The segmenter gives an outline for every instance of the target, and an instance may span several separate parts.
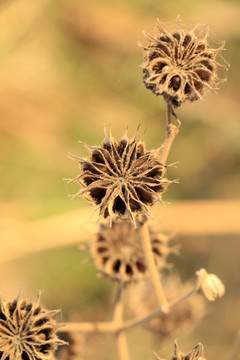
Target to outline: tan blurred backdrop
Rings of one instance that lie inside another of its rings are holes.
[[[164,138],[165,110],[164,101],[144,88],[141,71],[142,53],[137,41],[144,42],[143,29],[152,33],[155,17],[168,24],[174,24],[178,13],[186,26],[207,22],[211,28],[210,39],[215,43],[226,40],[226,50],[223,56],[231,64],[227,82],[221,85],[218,94],[207,94],[204,100],[193,104],[185,104],[177,112],[183,124],[170,154],[169,162],[179,162],[177,168],[170,168],[168,176],[173,179],[178,177],[181,183],[171,185],[164,199],[173,203],[182,201],[217,200],[222,210],[226,200],[238,205],[240,190],[240,111],[239,107],[240,77],[239,63],[240,51],[240,1],[228,0],[199,1],[125,0],[118,1],[102,0],[83,1],[79,0],[39,1],[23,0],[1,0],[0,7],[0,182],[0,225],[1,237],[0,292],[7,297],[15,297],[20,285],[24,286],[26,295],[33,298],[40,287],[44,291],[44,302],[52,307],[63,308],[63,318],[101,318],[112,304],[111,285],[108,280],[97,278],[92,264],[82,264],[82,259],[89,257],[86,252],[80,253],[76,245],[77,235],[68,242],[68,232],[71,227],[71,213],[75,216],[73,225],[77,231],[77,214],[79,209],[87,204],[79,199],[69,200],[68,195],[76,192],[77,187],[62,180],[79,174],[76,165],[67,156],[69,152],[83,157],[87,154],[77,140],[92,144],[100,144],[103,138],[103,125],[110,125],[114,135],[119,138],[128,126],[130,136],[140,123],[140,135],[146,129],[145,140],[148,148],[159,147]],[[240,315],[239,234],[228,228],[221,233],[186,235],[180,233],[177,241],[181,243],[182,255],[176,262],[183,279],[192,276],[197,268],[204,266],[222,276],[229,291],[224,299],[209,308],[209,315],[192,334],[180,334],[178,338],[186,350],[200,340],[205,344],[207,357],[221,356],[226,357],[234,335],[240,326]],[[131,330],[132,354],[140,359],[151,358],[153,351],[169,356],[174,337],[166,342],[142,330]],[[108,359],[112,346],[109,339],[97,337],[93,339],[94,346],[103,348],[98,354],[100,359]],[[34,247],[34,232],[28,229],[36,225],[48,249]],[[58,223],[61,228],[66,224],[62,246],[55,248],[58,244],[58,235],[53,235],[54,242],[50,250],[48,233],[58,234]],[[228,207],[228,217],[237,223],[240,210],[239,206]],[[175,217],[187,224],[186,213],[181,211]],[[139,349],[139,340],[144,335],[146,346]],[[4,261],[4,256],[10,253],[14,253],[12,260]],[[201,229],[201,219],[195,218],[197,229]],[[31,255],[23,255],[26,249],[31,253],[31,245],[34,251]],[[90,350],[88,357],[95,356],[94,350]],[[213,208],[208,219],[215,217]],[[88,221],[88,215],[78,221]],[[74,315],[77,311],[86,315]]]

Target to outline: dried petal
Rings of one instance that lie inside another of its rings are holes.
[[[199,287],[203,292],[206,298],[210,301],[215,301],[216,297],[220,297],[224,295],[225,291],[225,289],[224,285],[220,279],[214,274],[210,274],[203,268],[196,272],[196,274],[198,277],[199,283]]]

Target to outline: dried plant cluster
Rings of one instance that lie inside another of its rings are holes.
[[[145,34],[149,42],[148,46],[144,46],[143,79],[145,86],[157,95],[162,95],[167,109],[165,142],[156,150],[146,151],[143,139],[137,140],[137,132],[131,139],[126,134],[118,141],[110,134],[105,133],[105,138],[100,146],[93,146],[82,143],[88,150],[90,155],[85,159],[70,155],[80,166],[80,174],[72,180],[80,184],[81,188],[73,197],[82,196],[92,204],[95,210],[99,210],[99,220],[110,219],[99,224],[99,230],[94,236],[88,247],[91,254],[91,258],[99,273],[119,283],[119,290],[115,306],[113,319],[109,327],[115,334],[120,360],[128,360],[129,356],[125,329],[146,322],[147,327],[164,337],[183,331],[188,327],[194,326],[205,314],[205,304],[200,294],[195,294],[199,289],[210,302],[224,294],[224,285],[216,275],[207,273],[205,269],[197,270],[195,284],[188,282],[182,284],[179,276],[170,274],[161,280],[160,275],[161,270],[168,267],[167,256],[177,250],[169,246],[169,237],[163,234],[160,230],[149,225],[149,208],[157,202],[162,202],[162,195],[170,182],[165,176],[167,166],[166,161],[172,144],[181,124],[173,109],[180,106],[187,100],[192,102],[202,98],[204,94],[210,90],[215,90],[221,80],[218,73],[219,68],[227,69],[227,63],[221,64],[217,61],[218,53],[225,47],[223,42],[219,48],[212,48],[208,41],[208,28],[196,26],[189,32],[180,28],[178,19],[177,30],[170,32],[164,29],[157,20],[156,25],[156,36]],[[196,345],[190,353],[183,354],[175,343],[175,353],[171,360],[204,360],[203,344]],[[129,321],[123,322],[123,292],[127,292],[128,302],[135,317]],[[106,323],[86,324],[87,329],[92,326],[92,331],[101,329],[106,330]],[[79,329],[84,329],[84,324],[79,324]],[[171,117],[175,116],[175,125]]]
[[[99,209],[100,218],[113,218],[120,217],[126,219],[130,219],[135,222],[136,215],[149,215],[149,206],[153,205],[156,201],[161,201],[161,195],[166,189],[169,182],[164,176],[167,167],[161,163],[158,150],[146,151],[144,143],[137,140],[135,135],[131,140],[126,134],[121,140],[116,141],[110,133],[110,136],[106,136],[101,146],[91,146],[84,144],[89,151],[89,158],[83,159],[74,156],[73,159],[79,162],[81,171],[80,175],[73,179],[83,187],[75,196],[82,196],[95,206],[95,209]]]
[[[56,322],[53,318],[60,310],[52,311],[44,309],[40,304],[40,295],[32,302],[28,302],[21,294],[12,302],[6,300],[1,297],[0,300],[0,360],[52,360],[57,346],[65,344],[65,342],[59,339],[56,334],[57,326]]]
[[[207,26],[196,25],[191,31],[185,31],[178,27],[175,31],[170,32],[163,28],[157,19],[156,24],[156,33],[155,37],[145,32],[145,35],[149,42],[144,48],[144,61],[142,66],[144,75],[143,79],[145,86],[157,95],[163,95],[165,101],[170,102],[174,107],[178,107],[187,100],[192,102],[202,98],[203,95],[210,90],[217,90],[218,83],[222,81],[219,77],[217,69],[221,68],[228,69],[227,63],[220,64],[217,60],[217,56],[220,51],[224,49],[224,41],[219,48],[213,48],[209,46],[208,39],[209,30]]]
[[[56,355],[62,360],[73,360],[81,358],[81,351],[78,346],[84,338],[73,336],[77,332],[112,332],[115,336],[120,360],[129,360],[126,329],[145,323],[152,330],[163,336],[168,336],[178,331],[183,332],[186,326],[192,325],[204,315],[205,309],[201,295],[195,295],[199,289],[210,302],[222,296],[225,290],[223,283],[216,275],[207,273],[204,268],[196,272],[196,282],[192,285],[187,282],[183,286],[178,276],[168,275],[162,282],[160,271],[168,266],[168,254],[176,252],[176,248],[169,246],[169,237],[156,227],[149,225],[149,208],[157,202],[162,202],[162,195],[170,182],[165,176],[167,166],[166,161],[174,138],[178,132],[180,122],[176,126],[172,120],[172,116],[176,116],[172,107],[178,107],[187,100],[194,101],[199,99],[209,90],[215,90],[220,80],[217,74],[218,68],[227,66],[217,62],[216,58],[219,51],[223,49],[223,43],[217,50],[208,46],[208,30],[199,32],[197,27],[187,33],[178,27],[175,32],[168,32],[157,22],[157,36],[146,35],[150,43],[144,49],[144,58],[143,69],[145,86],[155,94],[163,96],[167,108],[166,129],[166,139],[159,149],[146,151],[143,140],[137,140],[137,132],[131,139],[126,134],[118,141],[111,135],[106,134],[101,146],[92,146],[83,143],[90,153],[86,159],[71,156],[80,166],[80,174],[72,180],[80,184],[81,188],[73,197],[83,196],[99,213],[99,220],[103,220],[93,240],[88,245],[92,260],[98,272],[117,282],[119,288],[112,321],[105,322],[69,323],[65,328],[65,338],[71,344],[67,350],[64,346]],[[58,326],[53,318],[58,311],[49,311],[40,306],[40,295],[32,302],[28,302],[20,293],[16,300],[10,302],[0,297],[0,360],[53,360],[57,346],[67,344],[56,336]],[[204,360],[203,344],[198,344],[188,354],[183,354],[175,343],[174,355],[171,360]],[[123,316],[123,293],[127,292],[129,297],[128,301],[132,307],[134,317],[126,321]]]

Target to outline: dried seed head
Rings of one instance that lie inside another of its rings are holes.
[[[195,325],[201,320],[205,313],[205,302],[201,295],[195,294],[183,301],[175,305],[169,313],[158,316],[146,323],[146,327],[151,330],[164,337],[175,335],[187,330],[192,330]],[[133,311],[136,316],[145,316],[158,307],[158,301],[153,290],[152,284],[146,281],[137,284],[133,287],[129,288],[129,303],[131,311]],[[188,293],[193,288],[193,284],[189,282],[182,284],[179,277],[173,275],[168,277],[164,282],[164,288],[168,296],[168,300],[170,301],[174,300],[183,294]]]
[[[224,49],[224,41],[219,48],[210,48],[208,42],[208,36],[209,30],[207,26],[197,25],[190,31],[186,32],[179,27],[179,18],[176,31],[170,32],[163,28],[158,20],[156,20],[156,33],[155,37],[145,32],[145,35],[149,42],[148,46],[144,47],[143,78],[145,86],[157,95],[163,95],[165,101],[169,102],[175,107],[177,107],[187,100],[192,102],[196,100],[201,99],[204,94],[210,90],[217,90],[217,86],[221,80],[216,72],[220,68],[228,69],[229,65],[225,62],[223,65],[216,61],[217,54]]]
[[[0,297],[0,358],[3,360],[37,360],[41,359],[48,360],[52,360],[57,346],[65,344],[65,342],[58,339],[56,334],[57,326],[53,316],[60,311],[49,311],[41,307],[40,302],[40,295],[31,303],[26,300],[20,291],[18,298],[11,302]]]
[[[202,344],[200,343],[197,344],[191,351],[186,354],[182,353],[179,348],[177,342],[175,342],[174,349],[174,354],[171,360],[205,360],[204,352],[204,348]],[[163,360],[155,353],[154,353],[156,357],[159,360]]]
[[[113,221],[112,228],[102,223],[98,234],[96,234],[95,239],[90,246],[90,251],[92,255],[92,258],[99,272],[123,283],[139,280],[148,275],[148,271],[145,259],[145,255],[139,236],[138,231],[130,221]],[[166,260],[168,255],[176,249],[169,248],[169,237],[161,233],[155,232],[153,228],[150,228],[150,236],[155,262],[159,270],[167,266]]]
[[[215,301],[216,297],[220,297],[224,295],[225,291],[225,289],[224,285],[220,279],[214,274],[210,274],[203,268],[196,272],[196,273],[199,283],[199,287],[203,292],[206,298],[210,301]]]
[[[157,201],[161,201],[161,195],[168,185],[169,181],[163,177],[166,169],[165,165],[161,164],[158,150],[146,151],[143,141],[137,141],[135,135],[131,140],[126,135],[118,142],[111,136],[106,136],[101,146],[91,146],[85,145],[89,151],[89,159],[73,158],[80,164],[81,170],[81,174],[73,180],[84,187],[75,196],[82,196],[90,202],[95,205],[95,208],[100,210],[100,217],[109,218],[121,217],[135,221],[135,215],[143,214],[149,215],[148,207]]]

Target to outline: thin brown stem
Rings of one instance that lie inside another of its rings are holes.
[[[130,359],[129,354],[127,340],[125,332],[125,331],[124,327],[123,329],[117,331],[115,335],[117,344],[119,359],[120,360],[128,360]],[[114,310],[113,321],[117,326],[119,329],[123,327],[123,300],[122,302],[123,289],[121,285],[119,285],[118,293],[117,296]]]
[[[161,315],[166,314],[166,309],[162,307],[160,307],[145,316],[141,316],[137,318],[131,319],[127,321],[124,322],[124,329],[129,329],[149,321],[157,316]],[[193,288],[186,294],[183,295],[168,303],[168,312],[170,312],[174,306],[183,301],[190,296],[195,293],[198,289],[198,281],[197,281]]]
[[[172,108],[172,105],[169,103],[167,103],[166,114],[166,135],[165,139],[160,155],[160,160],[162,164],[166,164],[166,161],[171,148],[171,147],[176,135],[178,134],[181,123],[179,119],[177,117],[175,113]],[[172,121],[172,116],[174,116],[176,123],[175,125]]]
[[[167,304],[168,304],[162,284],[160,278],[158,270],[155,263],[154,256],[152,249],[152,247],[147,222],[146,222],[141,226],[139,226],[139,232],[145,252],[145,255],[148,267],[151,277],[152,282],[154,286],[155,290],[159,303],[161,307],[167,309]]]
[[[112,333],[129,329],[139,325],[147,322],[156,317],[166,313],[163,307],[159,307],[150,313],[146,315],[135,318],[122,322],[122,325],[119,325],[119,323],[114,321],[108,322],[87,322],[69,323],[65,325],[64,330],[72,332],[85,332],[89,333],[91,332],[108,333]],[[174,306],[183,301],[190,296],[195,293],[198,289],[198,280],[193,288],[186,294],[183,295],[172,301],[168,305],[168,309],[171,310],[175,307]]]

